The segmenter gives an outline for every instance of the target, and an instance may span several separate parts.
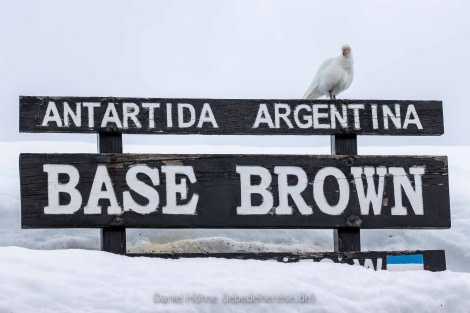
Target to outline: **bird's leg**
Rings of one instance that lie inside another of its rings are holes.
[[[330,100],[336,100],[336,98],[334,94],[333,96],[331,89],[329,92]]]

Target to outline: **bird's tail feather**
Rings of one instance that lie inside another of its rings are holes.
[[[303,99],[311,100],[313,99],[317,99],[323,95],[317,91],[319,90],[316,90],[317,85],[315,85],[310,87],[309,87],[304,94]]]

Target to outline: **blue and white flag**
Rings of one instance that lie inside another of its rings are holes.
[[[396,271],[420,270],[424,270],[423,254],[410,254],[408,255],[392,255],[386,256],[386,262],[387,270]]]

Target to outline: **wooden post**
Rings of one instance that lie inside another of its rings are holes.
[[[352,228],[340,228],[334,229],[334,252],[345,252],[360,251],[360,229],[351,227]],[[331,135],[331,151],[332,155],[357,155],[357,135],[340,134],[342,135]]]
[[[125,227],[107,227],[101,229],[101,250],[117,254],[126,254],[126,234]],[[102,131],[98,134],[98,153],[123,153],[122,142],[122,133],[114,131],[114,127],[110,129],[106,129]]]

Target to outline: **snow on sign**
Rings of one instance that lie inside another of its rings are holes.
[[[450,213],[447,157],[440,156],[357,156],[357,135],[437,136],[444,133],[442,101],[366,100],[259,100],[67,97],[20,97],[20,132],[98,133],[98,154],[20,154],[22,228],[98,227],[102,229],[102,250],[132,256],[126,249],[126,227],[201,228],[334,228],[334,252],[316,253],[213,253],[202,255],[193,253],[149,254],[156,257],[196,257],[203,256],[236,258],[275,259],[284,262],[312,260],[316,262],[337,262],[359,265],[380,270],[424,269],[434,271],[445,270],[445,253],[441,250],[426,251],[360,252],[360,229],[389,228],[450,228]],[[332,135],[332,156],[281,155],[172,155],[122,154],[122,134],[279,135]]]
[[[374,228],[450,228],[450,213],[446,157],[396,156],[316,156],[276,155],[165,155],[111,154],[20,154],[20,165],[22,216],[22,227],[106,227],[113,226],[136,227],[249,228],[324,228],[347,227]]]
[[[122,133],[157,134],[197,134],[278,135],[289,134],[298,135],[352,134],[373,135],[440,135],[444,132],[442,105],[441,101],[364,100],[281,100],[185,99],[140,98],[57,97],[44,97],[22,96],[20,100],[20,132],[97,132],[104,129],[113,129]]]
[[[262,260],[270,260],[274,259],[284,263],[299,262],[323,262],[344,263],[352,265],[363,266],[377,271],[384,270],[395,271],[418,270],[441,271],[446,270],[445,250],[420,250],[418,251],[371,251],[361,252],[357,251],[353,252],[302,252],[294,254],[290,254],[279,252],[268,252],[246,253],[234,255],[233,253],[214,253],[209,256],[216,257],[226,258],[235,256],[240,259],[249,259],[255,257]],[[168,258],[182,257],[191,258],[207,257],[207,253],[184,253],[176,255],[171,253],[160,253],[157,257]],[[130,253],[129,256],[146,256],[147,254]]]

